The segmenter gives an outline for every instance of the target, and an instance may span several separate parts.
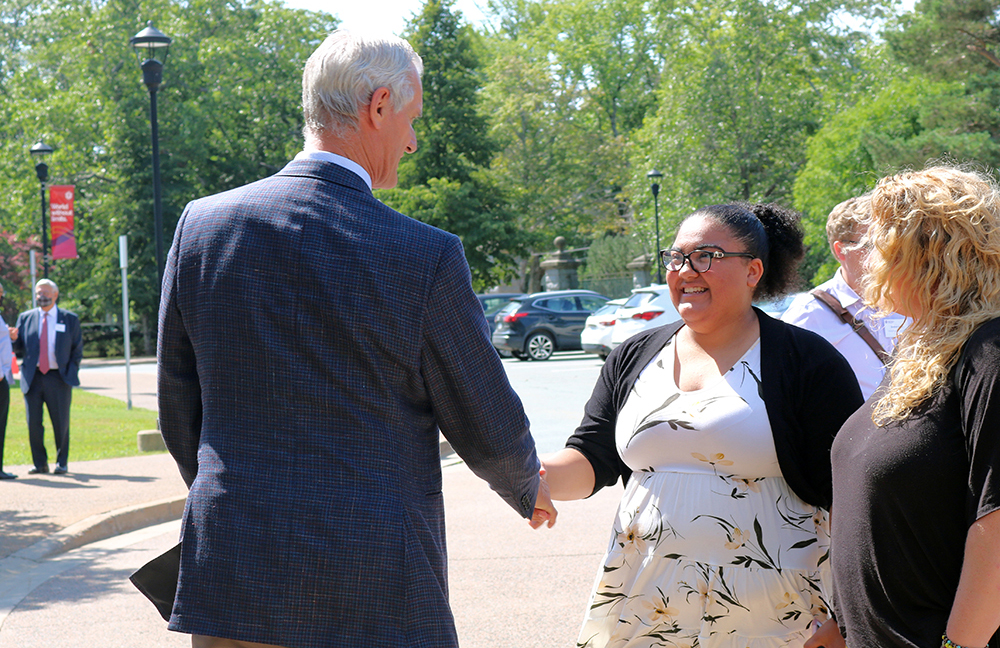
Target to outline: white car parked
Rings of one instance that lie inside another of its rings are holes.
[[[632,294],[616,313],[616,324],[612,327],[611,348],[615,348],[631,336],[642,331],[661,326],[677,321],[680,317],[671,299],[669,288],[666,284],[654,284],[650,286],[633,290]]]
[[[587,318],[584,329],[581,334],[581,344],[583,351],[590,353],[596,353],[603,361],[611,351],[611,336],[616,320],[615,315],[620,306],[625,303],[626,299],[615,299],[610,301]]]

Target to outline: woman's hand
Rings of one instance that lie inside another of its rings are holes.
[[[846,643],[835,620],[830,618],[819,627],[811,638],[805,642],[803,648],[845,648]]]

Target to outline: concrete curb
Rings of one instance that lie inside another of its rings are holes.
[[[16,552],[0,562],[0,566],[8,560],[36,562],[90,543],[109,538],[145,527],[178,519],[182,516],[187,496],[179,496],[132,506],[102,514],[94,515],[52,534],[48,537]]]

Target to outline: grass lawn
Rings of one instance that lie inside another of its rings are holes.
[[[73,388],[70,418],[70,462],[146,454],[138,451],[136,435],[138,431],[156,429],[157,413],[152,410],[133,407],[130,411],[124,402],[104,396],[96,395],[81,389]],[[32,464],[29,446],[23,395],[16,380],[10,395],[10,406],[3,457],[3,466]],[[44,415],[45,441],[50,463],[55,462],[55,450],[51,423],[46,410]]]

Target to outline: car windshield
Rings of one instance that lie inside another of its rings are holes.
[[[594,312],[593,315],[602,315],[609,314],[615,312],[619,307],[618,303],[613,305],[607,305],[603,306]]]

